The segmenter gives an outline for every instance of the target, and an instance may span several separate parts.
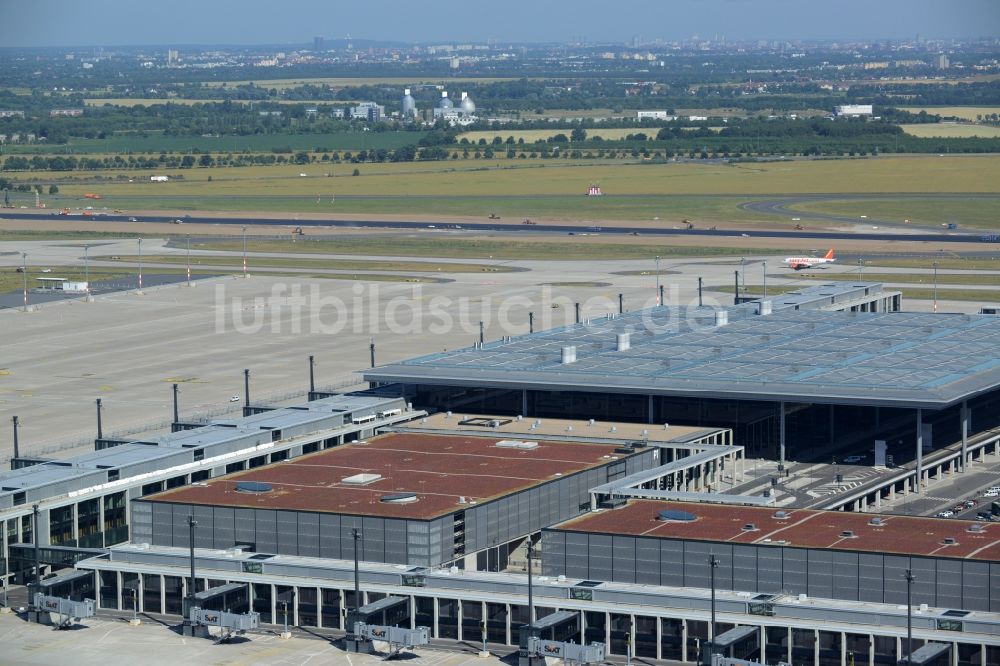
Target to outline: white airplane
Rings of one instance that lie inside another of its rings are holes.
[[[784,264],[796,271],[810,268],[819,267],[825,264],[833,263],[837,260],[834,257],[834,250],[830,249],[824,257],[788,257],[784,259]]]

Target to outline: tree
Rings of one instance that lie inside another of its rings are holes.
[[[193,156],[189,155],[185,155],[182,159],[180,164],[181,168],[190,168],[194,166],[195,161]]]
[[[308,164],[310,160],[309,154],[305,151],[300,151],[295,154],[294,160],[296,164]]]
[[[360,170],[356,168],[353,171],[352,176],[360,176]]]
[[[199,160],[199,166],[204,167],[210,167],[213,165],[214,161],[211,155],[206,153],[207,154],[203,154]]]
[[[571,135],[571,140],[574,142],[581,142],[587,140],[587,131],[581,127],[577,127],[572,130]]]

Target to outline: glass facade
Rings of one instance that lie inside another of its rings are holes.
[[[323,588],[320,593],[322,610],[322,627],[341,629],[341,619],[342,611],[340,590]]]
[[[142,577],[142,612],[147,613],[158,614],[162,614],[161,601],[161,576],[157,575],[144,574]]]
[[[318,619],[318,604],[317,602],[318,596],[316,588],[299,588],[298,603],[298,620],[297,625],[307,627],[315,627],[319,626]]]
[[[439,637],[443,638],[458,639],[458,626],[459,604],[458,600],[440,598],[438,602],[439,609],[438,614]]]
[[[183,586],[181,577],[175,576],[163,576],[164,606],[166,614],[180,615],[183,611],[182,607],[183,601]]]
[[[129,538],[127,522],[126,497],[125,491],[108,495],[103,498],[104,512],[104,535],[105,547],[125,542]]]
[[[508,613],[506,605],[501,603],[487,603],[486,606],[488,642],[492,643],[507,644],[507,633],[506,629]],[[424,626],[433,626],[431,625],[421,625]]]
[[[898,660],[896,640],[896,637],[880,636],[875,635],[873,642],[873,664],[882,664],[895,666]]]
[[[62,507],[54,508],[49,511],[49,519],[50,545],[76,545],[73,536],[73,505],[68,505]]]
[[[634,637],[634,654],[639,657],[657,658],[657,634],[656,629],[657,617],[635,616]]]
[[[100,605],[105,608],[118,609],[118,604],[119,593],[118,586],[118,576],[117,572],[111,571],[100,571],[100,585],[99,589],[100,599]]]
[[[272,588],[270,584],[264,584],[254,583],[252,586],[253,593],[252,600],[252,605],[253,611],[260,613],[260,622],[270,624],[273,622],[272,609]]]
[[[819,645],[818,666],[840,666],[841,662],[841,636],[840,632],[819,631]]]
[[[80,502],[77,507],[77,520],[78,546],[86,548],[103,548],[103,540],[100,515],[101,511],[100,499],[96,498]]]
[[[671,660],[681,660],[683,655],[683,638],[684,624],[683,620],[677,619],[661,618],[661,636],[660,640],[661,652],[661,658]]]

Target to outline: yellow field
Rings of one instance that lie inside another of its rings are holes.
[[[977,120],[977,116],[984,116],[996,113],[1000,114],[1000,107],[995,106],[991,107],[987,106],[958,106],[946,107],[926,106],[924,107],[898,107],[902,110],[915,114],[925,111],[929,114],[938,115],[945,117],[954,117],[974,122]]]
[[[106,197],[102,205],[113,205],[113,195],[124,196],[310,196],[327,198],[334,195],[485,196],[582,195],[590,184],[600,182],[605,194],[692,195],[736,194],[757,195],[789,193],[978,192],[1000,192],[1000,180],[994,176],[1000,169],[1000,155],[972,155],[940,157],[888,157],[873,159],[813,161],[802,160],[755,164],[606,164],[581,161],[577,164],[533,161],[479,160],[406,164],[359,165],[360,177],[349,176],[356,165],[259,167],[182,170],[186,179],[157,184],[137,178],[135,183],[106,183],[97,188],[93,185],[60,184],[61,196],[78,196],[96,189]],[[321,177],[298,177],[299,172]],[[30,177],[43,179],[41,172]]]
[[[907,124],[901,126],[906,133],[921,138],[995,138],[1000,137],[1000,127],[985,125],[948,123],[931,123],[927,124]]]

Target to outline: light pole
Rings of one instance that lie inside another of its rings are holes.
[[[934,291],[933,312],[937,313],[938,309],[938,269],[939,263],[936,259],[933,263],[934,275]]]
[[[661,257],[656,255],[655,259],[656,269],[656,297],[658,306],[663,304],[660,301],[660,263]]]
[[[247,244],[246,233],[247,227],[243,225],[242,230],[243,252],[243,267],[244,279],[248,278],[247,257]]]
[[[86,294],[86,299],[89,300],[90,294],[89,271],[89,245],[85,245],[85,282],[86,286],[85,290]]]
[[[141,294],[142,286],[142,240],[140,237],[138,240],[138,290]]]
[[[740,274],[742,285],[742,290],[745,294],[746,289],[745,280],[745,261],[746,261],[745,257],[741,257],[740,262]]]
[[[534,620],[533,613],[533,585],[532,562],[532,558],[534,551],[533,543],[529,534],[527,538],[527,548],[526,552],[528,581],[528,617],[529,635],[530,635]]]
[[[767,288],[766,279],[766,275],[767,263],[765,259],[762,263],[763,279],[763,298],[766,300],[767,294],[766,286]]]
[[[195,581],[196,577],[195,566],[194,540],[195,526],[198,524],[190,514],[187,518],[189,529],[189,543],[190,573],[190,578],[188,594],[189,604],[188,612],[190,613],[190,608],[194,606],[196,592]]]
[[[27,280],[26,253],[22,251],[22,265],[23,287],[23,293],[24,311],[27,312],[28,310],[28,297]]]
[[[190,234],[187,234],[186,238],[187,250],[186,254],[187,256],[187,278],[188,286],[191,286],[191,257],[190,238]]]
[[[863,259],[859,257],[858,261],[859,281],[861,280],[863,273]]]
[[[912,652],[912,605],[911,601],[912,595],[912,585],[915,579],[911,569],[906,569],[904,575],[907,585],[907,630],[906,663],[908,666],[911,662]]]
[[[715,652],[716,626],[716,599],[715,570],[719,565],[719,561],[714,555],[714,553],[710,553],[708,560],[710,571],[711,599],[711,615],[710,624],[711,648],[713,655]]]

